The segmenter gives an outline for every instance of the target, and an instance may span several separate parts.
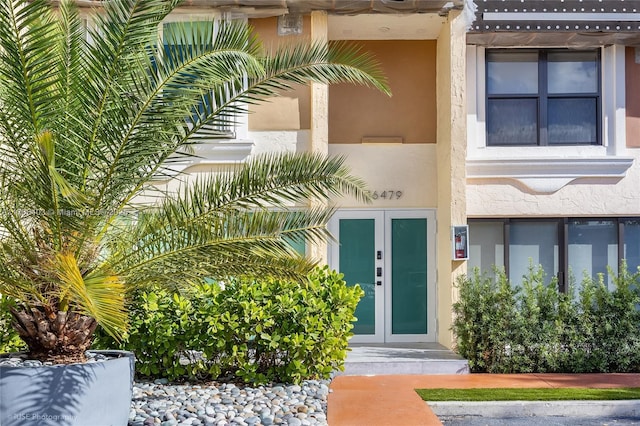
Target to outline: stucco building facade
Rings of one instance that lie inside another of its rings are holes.
[[[336,200],[338,210],[329,226],[337,241],[325,247],[305,247],[306,254],[320,258],[344,273],[349,284],[359,283],[367,293],[358,307],[354,343],[437,342],[451,347],[452,304],[456,301],[455,279],[473,266],[490,271],[494,265],[505,267],[515,282],[531,262],[542,265],[565,289],[571,273],[599,273],[608,265],[616,269],[623,257],[634,271],[640,263],[640,96],[640,1],[518,1],[356,0],[195,0],[186,3],[166,21],[196,21],[213,16],[249,21],[266,46],[302,39],[355,42],[377,55],[394,94],[390,98],[372,89],[347,85],[304,85],[256,107],[229,132],[229,138],[196,146],[199,157],[178,166],[192,176],[214,172],[218,167],[272,151],[317,151],[345,157],[354,174],[364,179],[372,192],[373,203],[364,205],[349,199]],[[456,241],[451,227],[468,225],[468,233]]]

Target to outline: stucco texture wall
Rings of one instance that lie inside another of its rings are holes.
[[[307,85],[296,85],[292,91],[288,91],[280,96],[274,97],[267,102],[250,106],[250,114],[248,118],[249,130],[257,131],[310,129],[310,91]],[[303,31],[301,35],[278,36],[277,18],[250,19],[249,22],[267,50],[275,49],[278,45],[307,39],[311,36],[310,25],[311,21],[309,16],[305,16],[303,20]]]
[[[640,193],[638,189],[640,182],[640,149],[627,152],[636,159],[623,179],[578,179],[551,194],[537,194],[520,185],[515,180],[489,181],[475,180],[467,185],[467,209],[469,217],[571,217],[634,216],[640,214]]]
[[[377,40],[356,42],[365,50],[372,52],[380,63],[388,80],[393,96],[389,97],[374,89],[346,84],[333,85],[329,89],[329,143],[361,143],[365,137],[371,141],[384,143],[392,140],[404,143],[436,143],[436,40]]]
[[[437,204],[437,174],[435,144],[334,144],[329,146],[329,154],[345,156],[353,173],[364,180],[370,190],[381,194],[386,191],[385,197],[379,197],[370,204],[364,205],[352,199],[346,199],[340,200],[339,205],[343,208],[370,208],[374,209],[389,208],[434,208]],[[399,197],[398,191],[402,192]]]

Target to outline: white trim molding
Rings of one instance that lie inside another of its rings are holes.
[[[619,180],[625,176],[628,169],[632,166],[634,159],[629,157],[596,157],[592,158],[519,158],[483,159],[467,160],[466,170],[468,179],[507,179],[516,181],[536,193],[546,194],[555,192],[574,181],[582,178],[615,179]]]
[[[245,162],[252,153],[255,145],[254,141],[248,140],[239,140],[214,140],[192,145],[190,151],[183,156],[177,155],[173,156],[167,164],[167,169],[163,170],[164,176],[156,178],[156,182],[167,181],[186,171],[190,168],[199,165],[216,165],[233,164]]]
[[[210,141],[194,145],[194,156],[188,158],[188,161],[184,162],[190,166],[197,164],[227,164],[231,163],[244,162],[251,153],[255,143],[250,140],[239,140]]]

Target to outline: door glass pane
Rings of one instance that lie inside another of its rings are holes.
[[[538,53],[534,51],[508,52],[493,51],[487,54],[487,91],[489,95],[502,94],[538,94]]]
[[[640,265],[640,221],[635,220],[625,222],[624,229],[624,259],[626,259],[628,271],[632,273],[637,272]]]
[[[521,223],[511,223],[509,235],[509,278],[513,286],[520,286],[522,283],[522,277],[528,275],[528,271],[531,264],[535,266],[541,265],[546,275],[544,283],[549,284],[552,277],[556,275],[558,271],[558,261],[559,257],[558,244],[558,226],[556,222],[523,222]]]
[[[617,273],[617,226],[613,220],[574,220],[569,222],[568,235],[568,256],[569,272],[575,277],[577,286],[582,280],[585,274],[593,278],[600,273],[605,274],[605,282],[611,287],[612,281],[607,272],[608,265]]]
[[[596,51],[564,51],[562,52],[549,52],[547,57],[548,83],[548,92],[551,94],[586,93],[598,93],[598,56]]]
[[[488,102],[487,125],[487,141],[488,145],[537,145],[537,140],[538,114],[537,99],[490,99]]]
[[[560,99],[548,99],[548,136],[549,144],[593,144],[597,143],[597,100],[594,98],[564,98]]]
[[[392,219],[392,228],[391,232],[392,244],[392,334],[427,334],[427,223],[426,219]]]
[[[504,267],[504,235],[502,222],[474,222],[469,224],[469,235],[470,253],[468,263],[468,271],[472,272],[475,267],[479,268],[482,273],[494,277],[493,266]]]
[[[350,285],[359,284],[365,293],[358,305],[355,312],[357,319],[354,329],[354,334],[375,334],[375,223],[375,219],[341,219],[339,223],[339,241],[340,245],[339,258],[340,272],[344,274],[344,280]]]

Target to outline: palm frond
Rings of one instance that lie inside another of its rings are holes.
[[[100,171],[100,193],[96,199],[96,204],[105,204],[116,198],[123,205],[153,177],[166,160],[184,145],[183,136],[191,126],[191,118],[205,101],[204,97],[217,85],[224,84],[230,79],[235,80],[248,71],[261,65],[253,56],[257,48],[245,25],[235,24],[220,25],[212,21],[196,27],[200,30],[190,33],[184,25],[173,25],[164,30],[168,44],[145,46],[137,58],[138,68],[146,71],[135,73],[126,79],[132,83],[127,86],[129,92],[120,95],[129,98],[126,103],[130,109],[132,100],[137,108],[129,110],[129,115],[121,114],[109,120],[109,125],[124,130],[118,134],[110,134],[110,143],[94,154],[101,159],[100,166],[109,165]],[[105,131],[110,129],[105,123]]]
[[[82,115],[85,103],[86,84],[90,79],[84,54],[87,48],[85,29],[79,16],[77,5],[73,2],[60,2],[58,12],[62,18],[56,21],[60,34],[57,46],[57,55],[59,59],[56,64],[57,84],[56,91],[60,94],[56,109],[61,112],[57,115],[58,144],[65,148],[56,153],[58,166],[66,175],[75,176],[74,184],[80,185],[79,189],[83,190],[80,176],[83,171],[81,161],[77,161],[83,157],[85,139],[80,135],[89,131],[85,119],[78,121],[77,117]]]
[[[270,153],[257,156],[247,163],[238,165],[207,179],[194,182],[184,191],[183,201],[194,209],[202,209],[204,213],[213,210],[230,210],[275,207],[286,208],[297,202],[308,202],[314,199],[327,201],[333,196],[341,194],[351,195],[359,201],[366,202],[370,199],[365,189],[365,183],[360,179],[350,174],[343,157],[327,157],[317,153]]]
[[[32,135],[41,133],[50,123],[46,120],[56,94],[50,89],[56,80],[47,77],[56,59],[50,50],[50,46],[55,43],[57,36],[50,9],[46,1],[42,0],[29,1],[25,0],[1,0],[0,5],[0,60],[3,65],[0,69],[0,82],[2,86],[2,104],[9,105],[14,110],[10,115],[17,125]]]
[[[231,81],[226,85],[217,89],[223,93],[218,94],[215,87],[210,97],[224,99],[225,103],[207,102],[198,112],[184,136],[184,142],[198,138],[199,132],[206,131],[213,119],[219,125],[233,125],[236,116],[246,112],[242,105],[262,102],[273,96],[279,95],[282,91],[291,89],[294,84],[304,84],[315,82],[330,84],[341,83],[359,84],[373,87],[389,95],[391,94],[389,87],[378,63],[372,55],[364,51],[356,44],[338,42],[328,45],[322,42],[311,42],[294,44],[282,47],[274,53],[261,57],[264,73],[248,74],[246,80],[240,83]]]
[[[340,83],[348,83],[364,85],[375,88],[388,95],[392,94],[385,78],[381,71],[380,65],[371,54],[362,50],[361,46],[351,42],[339,41],[328,44],[321,42],[298,43],[281,46],[274,52],[265,56],[264,65],[266,72],[264,80],[258,79],[251,83],[261,95],[274,95],[279,91],[291,88],[291,83],[302,84],[312,81],[329,84]]]
[[[99,270],[94,270],[90,274],[83,276],[77,261],[72,253],[60,253],[55,257],[53,268],[60,282],[58,299],[63,303],[73,302],[79,312],[92,317],[111,335],[116,337],[126,328],[127,318],[124,300],[125,291],[124,286],[118,277]],[[64,306],[62,310],[68,310]]]
[[[192,211],[182,209],[178,203],[166,203],[160,212],[146,214],[124,231],[113,242],[112,252],[119,254],[110,259],[121,267],[120,273],[131,283],[156,279],[162,282],[190,282],[208,277],[217,278],[233,275],[275,275],[300,276],[317,263],[313,260],[305,258],[293,250],[291,242],[313,242],[330,238],[325,225],[334,210],[321,208],[297,211],[275,211],[271,210],[211,212],[206,216],[194,215]]]
[[[325,226],[334,211],[326,207],[311,208],[297,204],[315,199],[327,200],[334,194],[352,194],[363,200],[368,200],[362,181],[349,175],[342,158],[327,158],[318,154],[298,154],[284,153],[260,156],[247,163],[220,174],[195,182],[175,196],[167,196],[155,210],[141,214],[136,221],[118,233],[109,252],[118,253],[110,260],[123,268],[119,271],[131,282],[163,277],[173,281],[190,281],[198,277],[216,277],[223,271],[246,274],[265,273],[279,256],[308,266],[315,265],[313,261],[301,259],[291,248],[290,241],[301,242],[325,241],[331,238]],[[282,274],[278,269],[271,269],[269,275]],[[235,269],[234,265],[243,265],[243,269]],[[283,264],[275,262],[279,269]]]
[[[135,100],[130,98],[131,90],[137,85],[137,79],[143,75],[140,71],[140,63],[148,63],[147,48],[156,42],[158,25],[176,5],[176,1],[156,0],[124,0],[113,2],[104,2],[104,13],[96,15],[96,27],[88,29],[88,36],[93,42],[88,45],[84,54],[87,74],[90,78],[82,88],[84,98],[83,116],[76,116],[77,121],[83,119],[92,124],[86,136],[84,170],[83,177],[88,178],[104,165],[105,160],[112,160],[118,151],[117,142],[129,129],[129,121],[136,105]],[[96,203],[102,203],[101,197],[97,197]]]
[[[162,24],[180,0],[116,0],[102,2],[93,27],[85,28],[73,0],[61,0],[55,14],[48,0],[0,0],[0,158],[0,293],[18,298],[24,304],[83,313],[94,318],[116,337],[126,328],[124,299],[127,289],[150,283],[179,287],[211,278],[245,275],[271,275],[300,278],[317,263],[294,251],[290,244],[331,239],[325,225],[334,210],[330,207],[309,208],[319,199],[322,205],[341,195],[350,195],[361,201],[368,201],[363,182],[351,175],[342,158],[326,158],[318,154],[275,154],[259,156],[249,162],[197,181],[186,180],[178,194],[160,194],[152,179],[167,169],[175,155],[189,155],[190,145],[223,135],[251,103],[260,102],[295,84],[311,82],[364,84],[389,92],[374,60],[351,45],[300,44],[267,54],[246,24],[211,21],[195,25],[180,23]],[[136,203],[155,189],[156,203],[146,204],[132,220],[121,220],[122,213],[138,207]],[[163,40],[158,39],[158,26],[163,25]]]

